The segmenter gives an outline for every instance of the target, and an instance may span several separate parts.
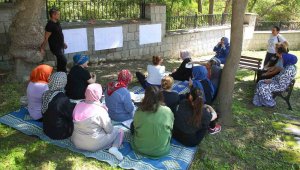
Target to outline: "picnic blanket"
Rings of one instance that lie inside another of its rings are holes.
[[[119,161],[112,155],[106,150],[100,150],[96,152],[90,152],[77,149],[72,143],[70,139],[60,140],[53,140],[51,139],[43,133],[42,123],[34,120],[30,117],[28,111],[26,107],[22,107],[21,109],[0,117],[0,123],[5,124],[20,131],[25,134],[29,135],[38,136],[42,140],[43,140],[60,147],[69,149],[69,150],[85,155],[83,156],[94,158],[98,160],[106,162],[112,166],[118,166],[125,169],[145,170],[156,169],[167,169],[165,170],[173,169],[186,169],[190,166],[193,159],[197,150],[197,147],[186,147],[182,145],[174,139],[171,140],[171,147],[170,154],[166,156],[159,159],[150,159],[136,153],[132,149],[130,145],[130,141],[131,135],[129,130],[125,127],[120,125],[115,125],[125,130],[124,140],[120,148],[120,152],[123,154],[124,158],[122,161]],[[140,88],[135,87],[135,93],[141,93],[144,91]],[[181,87],[177,87],[176,90],[184,91],[185,88]],[[177,83],[178,85],[182,83]]]

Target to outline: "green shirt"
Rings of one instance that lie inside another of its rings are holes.
[[[170,150],[170,144],[172,133],[174,118],[172,111],[168,107],[164,106],[159,106],[158,110],[154,113],[148,112],[144,112],[140,110],[137,111],[134,116],[134,133],[133,138],[131,142],[131,145],[135,152],[148,157],[153,158],[158,158],[168,154]]]

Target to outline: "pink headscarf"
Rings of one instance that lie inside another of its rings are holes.
[[[126,70],[121,70],[118,75],[118,81],[116,82],[112,82],[108,83],[107,95],[108,93],[109,97],[114,92],[120,88],[125,87],[127,87],[129,83],[130,83],[132,79],[132,75],[130,71],[125,69]]]
[[[101,104],[100,101],[100,100],[102,96],[102,88],[100,84],[93,83],[93,84],[88,85],[88,86],[85,93],[85,101],[83,102],[78,103],[74,109],[73,114],[73,120],[76,121],[82,121],[86,119],[98,115],[96,114],[100,114],[103,112],[107,112],[107,110],[108,110],[106,106]]]

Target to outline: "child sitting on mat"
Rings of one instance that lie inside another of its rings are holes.
[[[162,79],[161,84],[163,91],[164,103],[171,109],[174,114],[176,110],[179,103],[180,98],[178,93],[173,91],[172,92],[172,87],[174,83],[174,79],[170,76],[166,76]]]
[[[85,100],[77,104],[73,112],[74,131],[71,137],[71,140],[78,149],[86,150],[91,151],[96,151],[100,149],[109,149],[108,151],[113,155],[119,160],[123,159],[122,153],[119,152],[117,148],[121,146],[124,134],[123,130],[113,127],[112,123],[107,111],[108,110],[106,106],[101,104],[100,100],[102,96],[102,88],[100,84],[95,83],[88,86],[85,93]]]
[[[144,89],[145,89],[149,86],[156,86],[160,87],[161,85],[161,80],[163,77],[165,73],[165,66],[162,66],[163,59],[159,56],[153,56],[152,61],[153,65],[148,65],[147,68],[148,75],[146,79],[146,76],[140,72],[136,72],[136,76],[138,80]]]

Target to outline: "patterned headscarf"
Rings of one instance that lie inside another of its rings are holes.
[[[48,83],[48,79],[51,74],[53,70],[53,67],[52,67],[48,65],[43,64],[41,65],[40,65],[33,69],[30,75],[30,81],[34,83],[43,83],[47,84]]]
[[[118,81],[116,82],[112,82],[108,83],[108,88],[107,93],[109,96],[113,94],[112,93],[120,88],[125,87],[127,87],[129,83],[130,83],[132,79],[132,75],[130,71],[128,70],[121,70],[118,75]]]
[[[191,58],[190,53],[189,51],[185,50],[181,51],[180,52],[180,57],[183,61],[184,60],[188,58]]]
[[[48,108],[48,105],[57,94],[61,92],[64,92],[64,89],[67,83],[67,76],[65,72],[57,72],[53,74],[52,74],[49,79],[49,85],[48,83],[49,88],[50,89],[45,92],[44,93],[42,97],[42,113],[45,113]]]
[[[283,66],[285,67],[289,65],[295,65],[296,64],[298,60],[296,56],[292,54],[288,53],[284,53],[282,54],[283,62]]]

